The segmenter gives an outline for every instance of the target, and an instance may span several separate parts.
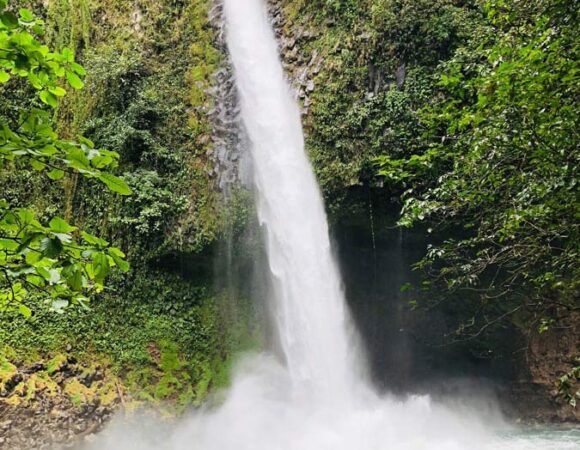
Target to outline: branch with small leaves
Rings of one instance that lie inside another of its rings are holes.
[[[67,48],[54,53],[40,40],[44,33],[44,23],[25,7],[16,12],[8,9],[8,0],[0,0],[0,84],[8,85],[15,78],[27,80],[45,109],[33,108],[22,111],[16,124],[4,117],[0,117],[0,169],[10,173],[25,168],[44,173],[50,180],[58,181],[68,173],[77,173],[87,178],[99,180],[112,191],[126,196],[132,193],[125,180],[108,172],[118,166],[119,155],[113,151],[97,149],[92,141],[82,136],[75,141],[60,138],[55,130],[50,110],[58,106],[59,100],[67,94],[67,88],[82,89],[84,85],[85,69],[75,61],[73,52]],[[105,240],[81,230],[59,217],[55,217],[46,224],[40,223],[32,209],[13,206],[0,197],[0,309],[17,309],[28,318],[34,313],[28,304],[33,296],[42,298],[51,303],[53,309],[61,313],[70,303],[86,307],[91,294],[102,292],[107,276],[115,269],[125,272],[130,269],[124,253]]]

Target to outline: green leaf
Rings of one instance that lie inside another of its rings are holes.
[[[48,91],[42,91],[39,95],[39,96],[43,103],[44,103],[52,107],[57,107],[58,105],[58,101],[57,97]]]
[[[6,83],[10,80],[10,76],[6,71],[0,70],[0,83]]]
[[[99,247],[103,247],[108,245],[108,242],[103,239],[100,238],[88,233],[83,231],[81,235],[86,242],[91,245],[94,245]]]
[[[51,274],[48,269],[47,269],[44,267],[36,267],[36,272],[43,278],[48,281],[51,279]]]
[[[58,256],[62,253],[63,249],[63,244],[59,239],[55,238],[46,238],[41,241],[41,246],[40,244],[41,250],[43,255],[49,258],[54,258]]]
[[[54,155],[54,154],[58,153],[58,151],[54,146],[50,145],[47,145],[40,150],[40,151],[43,155],[50,156]]]
[[[66,95],[66,90],[60,87],[53,87],[55,88],[50,88],[49,91],[51,93],[58,97],[62,97]]]
[[[83,286],[82,273],[78,268],[74,268],[73,270],[66,271],[65,278],[69,287],[73,290],[78,292],[82,290]]]
[[[62,57],[68,62],[72,62],[71,63],[74,61],[74,54],[70,48],[65,47],[61,52]]]
[[[33,169],[37,171],[41,171],[45,169],[46,165],[43,162],[33,159],[30,162],[30,163]]]
[[[125,258],[125,253],[118,248],[114,247],[112,247],[108,249],[108,253],[112,256],[116,256],[121,258]]]
[[[129,263],[125,259],[125,254],[119,249],[114,247],[108,248],[108,252],[115,264],[120,270],[124,272],[128,272],[130,268]]]
[[[409,291],[412,287],[411,283],[404,283],[400,288],[400,292],[403,293]]]
[[[30,308],[25,305],[21,304],[20,304],[18,308],[20,313],[24,316],[24,317],[29,318],[32,316],[32,312]]]
[[[59,217],[54,217],[49,223],[50,230],[56,233],[69,233],[73,231],[77,230],[77,228],[70,225],[63,219]]]
[[[33,266],[37,263],[42,259],[42,255],[39,253],[35,251],[29,251],[26,254],[25,260],[28,265]]]
[[[44,278],[37,275],[30,274],[26,276],[26,281],[30,284],[36,287],[42,287],[46,286],[46,284]]]
[[[98,178],[103,182],[113,191],[122,195],[129,195],[133,194],[131,190],[124,180],[108,173],[101,173]]]
[[[84,83],[76,73],[70,71],[66,71],[66,77],[70,85],[75,89],[79,90],[83,88],[84,87]]]
[[[38,20],[32,27],[33,32],[40,36],[43,36],[45,31],[44,26],[44,24],[38,23]]]
[[[93,267],[95,280],[98,282],[102,282],[106,278],[110,271],[110,266],[108,258],[104,253],[95,253],[93,256]]]
[[[79,148],[74,147],[67,151],[66,158],[70,167],[81,170],[90,170],[90,162],[86,155],[84,151]]]
[[[13,29],[18,27],[18,20],[17,16],[10,12],[4,12],[4,13],[0,15],[0,20],[5,27],[9,29]]]
[[[30,23],[35,22],[35,16],[29,9],[23,8],[19,10],[20,19],[24,22],[26,23]]]
[[[19,245],[16,241],[9,239],[0,239],[0,250],[9,251],[9,252],[13,251],[17,249]]]
[[[35,219],[35,215],[34,214],[31,210],[27,209],[18,209],[17,212],[18,219],[25,225],[31,224]]]
[[[79,75],[81,76],[85,76],[86,75],[86,71],[84,68],[84,67],[77,63],[72,63],[71,66],[74,71],[75,72]]]
[[[58,169],[54,169],[47,173],[47,174],[49,178],[56,181],[57,180],[59,180],[63,178],[65,173],[64,171]]]
[[[94,142],[87,138],[83,136],[78,136],[80,137],[78,139],[80,143],[85,145],[89,148],[92,149],[95,147]]]

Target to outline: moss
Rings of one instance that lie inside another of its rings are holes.
[[[27,379],[19,384],[14,390],[15,395],[22,397],[22,400],[28,402],[36,399],[39,393],[48,397],[55,397],[58,393],[60,389],[58,383],[50,377],[45,371],[30,375]]]
[[[17,406],[24,403],[28,405],[48,398],[53,400],[67,399],[75,406],[79,407],[86,404],[98,403],[103,406],[113,405],[118,400],[118,386],[120,382],[118,378],[104,360],[99,359],[98,354],[90,357],[91,363],[86,362],[73,364],[68,363],[66,373],[62,372],[68,359],[61,354],[57,354],[46,362],[46,369],[29,374],[24,371],[22,380],[11,389],[7,398],[1,401],[13,406]],[[18,371],[15,365],[11,364],[5,356],[0,355],[0,389],[4,388],[3,383],[11,379]],[[84,385],[82,380],[88,379],[89,375],[93,376],[100,372],[99,381],[93,381]],[[42,364],[42,360],[36,362]]]
[[[67,361],[67,357],[63,354],[58,354],[52,358],[47,364],[47,373],[50,375],[56,372],[62,368],[66,363]]]
[[[195,396],[194,404],[198,406],[204,401],[209,391],[210,386],[214,379],[215,374],[209,362],[205,362],[207,363],[201,365],[201,376],[198,381],[195,387]]]
[[[88,0],[52,0],[48,2],[47,15],[47,21],[50,25],[49,34],[49,38],[55,47],[60,50],[65,47],[75,50],[86,48],[90,45],[91,14]]]
[[[17,374],[18,371],[16,366],[10,363],[10,361],[5,356],[0,354],[0,391],[4,390],[7,382],[11,380],[13,376]]]
[[[36,374],[35,373],[37,383],[48,397],[55,397],[58,393],[60,389],[58,384],[50,375],[47,371],[42,371]]]
[[[90,389],[79,382],[79,380],[75,378],[65,384],[64,388],[64,392],[75,406],[80,406],[83,404],[91,403],[94,400],[95,394],[94,390]]]

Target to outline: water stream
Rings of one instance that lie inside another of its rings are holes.
[[[138,449],[151,448],[215,450],[512,450],[579,450],[578,434],[519,434],[508,430],[491,404],[480,403],[470,406],[460,400],[438,403],[425,396],[408,398],[404,400],[381,396],[374,391],[361,368],[365,366],[347,310],[338,270],[332,254],[323,202],[311,167],[305,152],[299,109],[289,89],[278,54],[277,45],[263,0],[225,0],[224,8],[227,28],[227,42],[235,70],[242,120],[250,142],[259,219],[263,226],[274,293],[272,308],[279,339],[280,354],[263,354],[246,358],[236,370],[232,386],[220,406],[195,413],[177,428],[165,433],[148,426],[129,431],[121,425],[106,432],[96,448]]]

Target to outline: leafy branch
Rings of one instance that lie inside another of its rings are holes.
[[[77,141],[62,139],[55,130],[50,111],[59,105],[59,99],[67,95],[67,88],[83,89],[86,72],[75,60],[73,52],[67,48],[54,53],[40,40],[44,33],[44,23],[25,8],[20,9],[17,14],[8,8],[8,0],[0,0],[0,84],[8,85],[13,79],[24,79],[34,90],[36,96],[45,107],[22,110],[16,123],[5,117],[0,117],[0,169],[10,173],[27,167],[44,174],[52,181],[62,180],[66,173],[77,173],[87,178],[97,179],[114,192],[128,196],[132,192],[124,180],[109,172],[118,166],[119,155],[113,151],[97,149],[92,141],[80,135]],[[0,309],[15,308],[29,318],[34,312],[26,303],[34,296],[50,301],[54,310],[61,312],[67,306],[73,303],[86,307],[91,293],[102,292],[107,277],[113,269],[128,271],[129,266],[122,251],[105,240],[81,230],[59,217],[55,217],[46,224],[41,223],[32,209],[12,206],[7,200],[0,198]]]

